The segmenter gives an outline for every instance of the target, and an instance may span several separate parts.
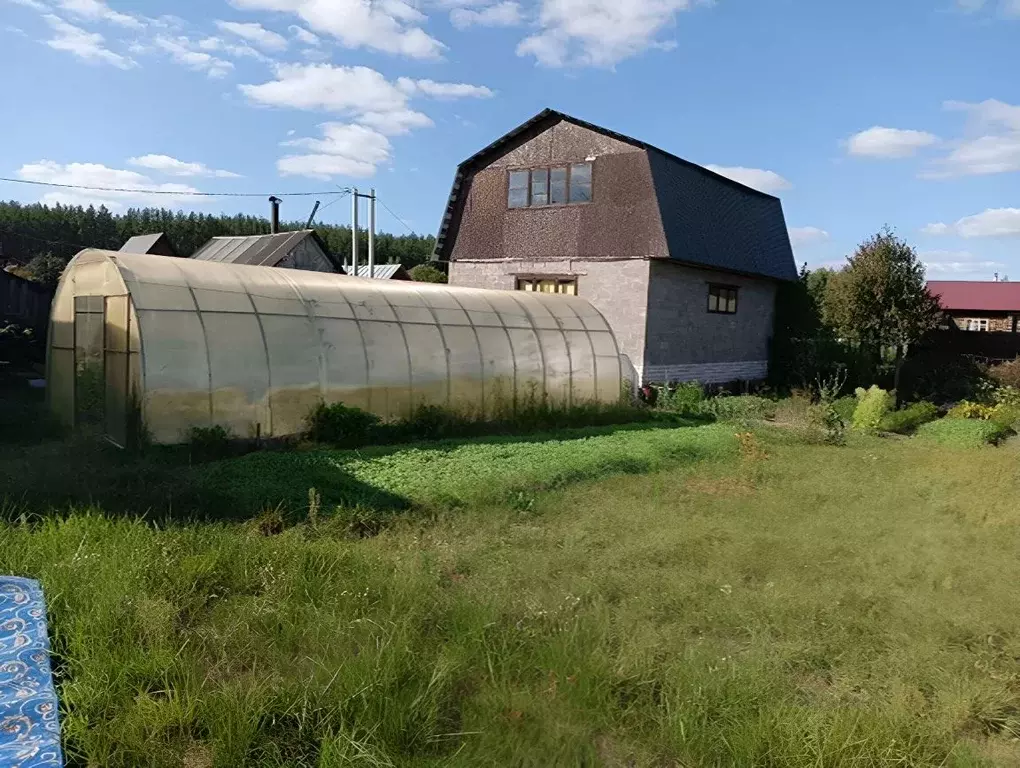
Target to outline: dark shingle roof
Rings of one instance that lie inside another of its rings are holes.
[[[459,195],[465,181],[495,155],[535,136],[558,122],[566,121],[645,150],[648,155],[667,242],[671,258],[687,263],[783,280],[796,280],[797,272],[781,203],[778,198],[754,189],[642,141],[550,109],[546,109],[459,164],[438,236],[435,253],[440,258],[448,258],[453,245],[449,235],[457,222],[463,202]]]
[[[193,255],[192,259],[273,267],[278,265],[291,251],[307,238],[313,238],[317,245],[331,262],[339,269],[340,265],[314,230],[302,230],[266,235],[214,237]]]

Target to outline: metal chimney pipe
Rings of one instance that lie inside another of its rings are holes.
[[[269,201],[271,204],[271,234],[278,234],[280,230],[280,223],[279,210],[282,200],[274,196],[270,196]]]

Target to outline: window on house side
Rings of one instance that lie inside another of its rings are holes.
[[[517,290],[529,292],[534,292],[551,293],[569,295],[577,295],[577,283],[576,278],[569,278],[555,277],[549,278],[544,277],[540,278],[521,278],[517,280]]]
[[[559,168],[552,168],[550,172],[550,202],[553,204],[562,204],[568,202],[567,173],[567,168],[561,167]]]
[[[570,184],[569,201],[572,203],[589,202],[592,200],[592,167],[590,163],[572,164],[570,172]]]
[[[968,319],[964,321],[966,331],[982,332],[987,332],[989,329],[989,321],[986,317],[982,319]]]
[[[529,206],[529,187],[530,171],[511,171],[509,184],[508,207],[513,208],[522,208]]]
[[[531,172],[531,206],[543,206],[549,204],[549,171],[545,169],[537,169]]]
[[[708,312],[712,313],[727,314],[737,314],[737,306],[738,288],[732,286],[728,286],[713,284],[709,284],[708,307]]]

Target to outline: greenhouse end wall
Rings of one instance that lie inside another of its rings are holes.
[[[420,405],[435,405],[471,415],[491,417],[528,401],[563,405],[618,402],[622,394],[619,346],[603,316],[582,298],[456,288],[440,285],[360,279],[348,276],[87,250],[76,257],[63,275],[54,303],[49,357],[50,403],[64,423],[79,424],[87,415],[84,401],[99,368],[106,433],[120,445],[135,411],[150,439],[161,444],[182,442],[192,427],[222,426],[238,437],[294,435],[302,431],[306,415],[318,402],[342,402],[391,420],[408,416]]]

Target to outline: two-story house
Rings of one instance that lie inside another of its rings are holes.
[[[436,258],[448,262],[451,285],[577,294],[591,301],[608,319],[639,383],[692,380],[717,384],[766,378],[778,283],[796,278],[796,268],[780,200],[642,142],[555,111],[546,110],[463,162],[458,169],[438,237]]]

